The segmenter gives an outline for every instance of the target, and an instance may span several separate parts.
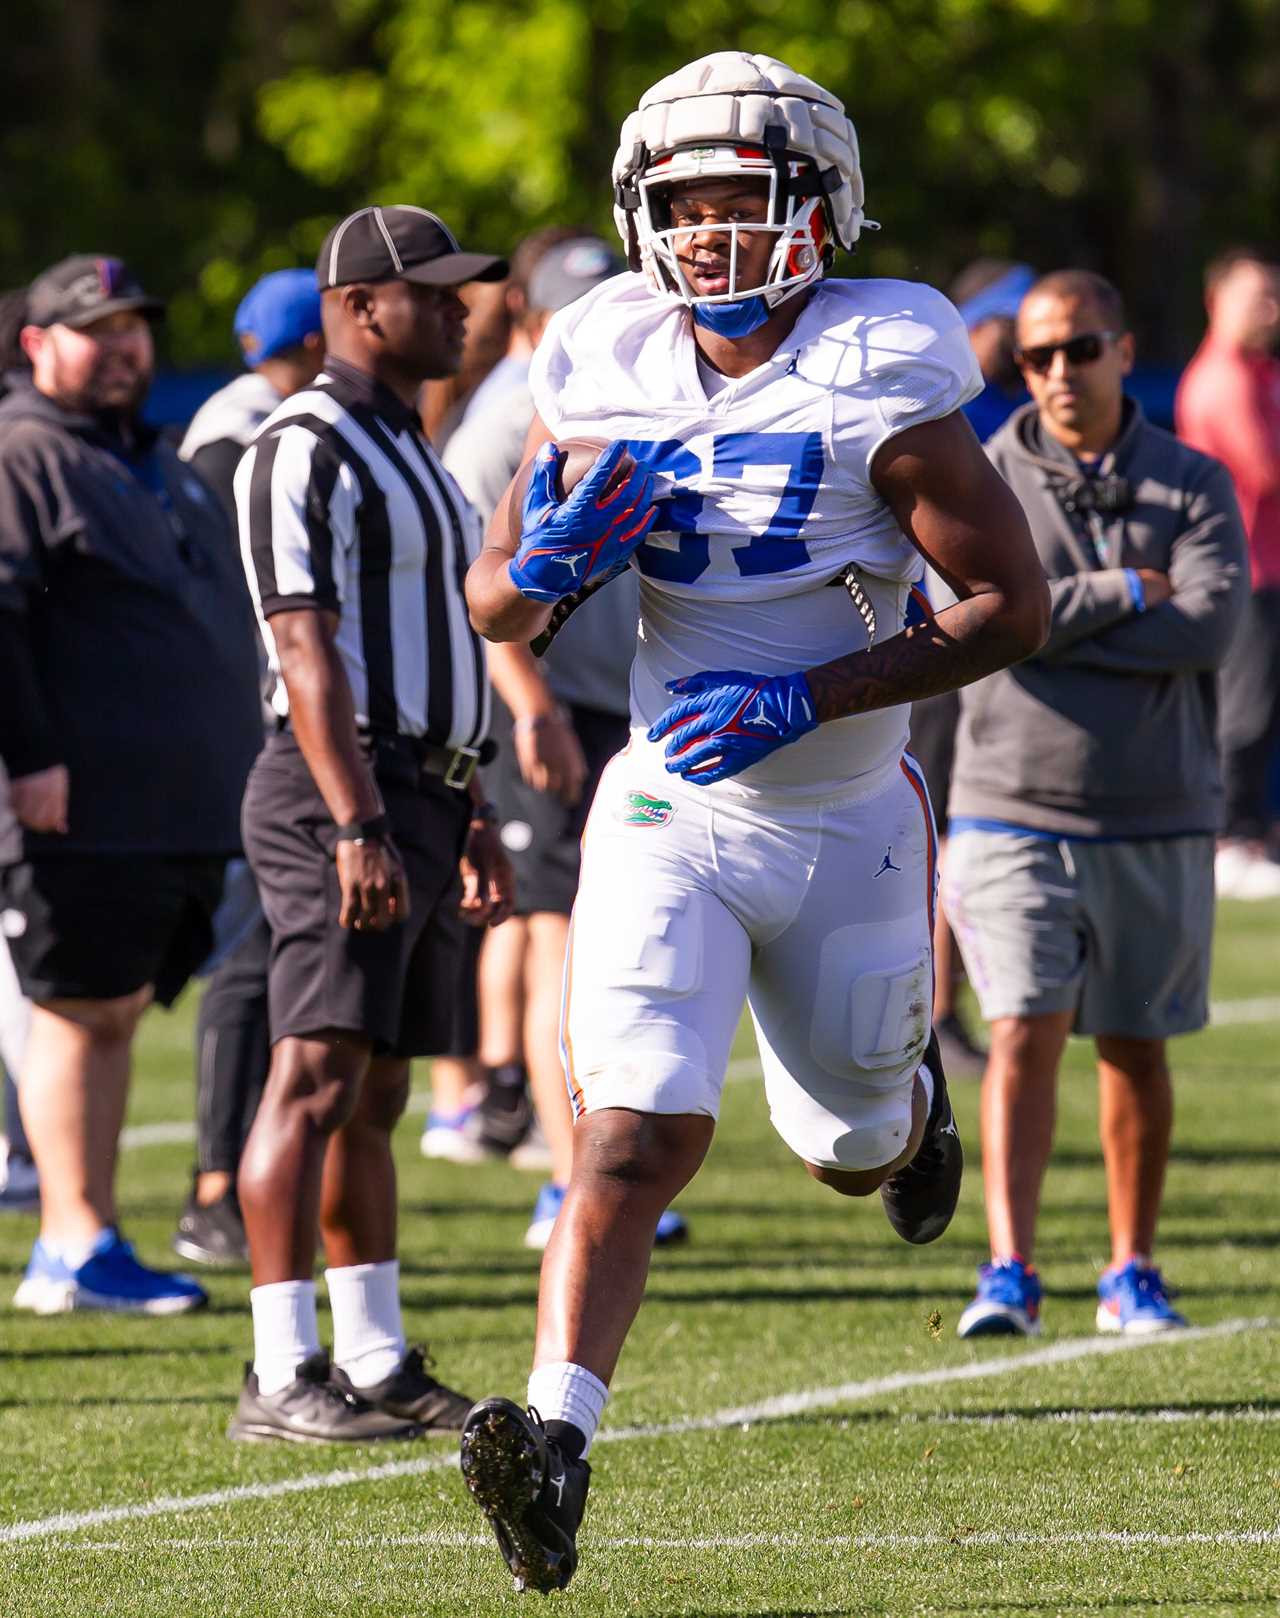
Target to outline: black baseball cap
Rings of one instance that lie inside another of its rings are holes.
[[[496,255],[463,252],[454,236],[437,215],[414,205],[368,206],[347,217],[330,231],[321,248],[316,273],[321,290],[357,282],[376,282],[399,279],[425,285],[452,286],[475,280],[492,281],[505,279],[510,271],[506,261]]]
[[[69,256],[40,274],[27,291],[27,323],[40,327],[61,324],[80,329],[103,317],[122,311],[136,311],[154,319],[164,314],[164,302],[146,294],[128,266],[118,257],[83,254]]]

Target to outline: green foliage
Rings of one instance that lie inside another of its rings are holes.
[[[161,289],[173,293],[172,352],[185,363],[227,356],[229,315],[240,293],[265,269],[308,260],[334,217],[366,200],[414,200],[436,208],[476,243],[505,250],[528,228],[566,218],[610,231],[608,168],[620,122],[649,82],[711,48],[745,48],[777,54],[841,94],[860,132],[871,212],[886,228],[864,251],[867,273],[914,275],[943,283],[977,252],[1025,256],[1041,267],[1087,262],[1121,281],[1148,347],[1168,359],[1183,355],[1198,331],[1198,271],[1205,253],[1231,239],[1270,236],[1280,199],[1280,129],[1273,116],[1280,45],[1280,0],[832,0],[700,0],[674,7],[652,0],[231,0],[219,9],[175,8],[156,0],[35,0],[12,19],[0,80],[8,115],[0,144],[7,193],[0,215],[0,277],[17,282],[68,249],[98,246],[127,252]]]

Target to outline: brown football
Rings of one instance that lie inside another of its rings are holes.
[[[556,441],[563,454],[556,492],[559,499],[565,499],[594,464],[601,453],[610,446],[607,440],[568,437]],[[509,531],[512,542],[518,544],[521,532],[523,504],[533,463],[532,456],[518,471],[513,482],[509,506]],[[613,489],[629,475],[634,465],[633,457],[624,454],[607,487]]]

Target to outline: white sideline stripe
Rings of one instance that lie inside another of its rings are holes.
[[[659,1537],[639,1536],[590,1539],[592,1550],[636,1548],[651,1549],[916,1549],[940,1547],[1069,1546],[1149,1546],[1162,1548],[1250,1546],[1280,1544],[1280,1530],[1190,1531],[1183,1533],[1116,1530],[1049,1532],[989,1530],[984,1531],[957,1529],[953,1533],[811,1536],[795,1534],[750,1534],[737,1536]],[[267,1536],[256,1538],[170,1538],[149,1541],[142,1547],[131,1541],[79,1541],[75,1550],[136,1554],[140,1550],[187,1551],[225,1549],[260,1549],[276,1546],[296,1546],[304,1536]],[[491,1535],[441,1531],[407,1535],[324,1537],[324,1548],[345,1551],[415,1547],[492,1550]]]
[[[952,1412],[934,1415],[916,1412],[905,1413],[897,1418],[902,1425],[991,1427],[1024,1424],[1060,1425],[1124,1424],[1243,1423],[1265,1424],[1280,1421],[1280,1410],[1241,1405],[1237,1408],[1223,1407],[1201,1410],[1173,1407],[1153,1411],[1122,1407],[1105,1409],[1037,1410],[989,1413]]]
[[[1264,1022],[1280,1019],[1280,996],[1234,999],[1210,1003],[1210,1026]]]
[[[987,1379],[1103,1355],[1207,1341],[1273,1326],[1269,1319],[1235,1319],[1214,1325],[1139,1338],[1077,1338],[1037,1350],[923,1372],[906,1372],[795,1393],[676,1422],[601,1431],[597,1443],[628,1441],[742,1427],[908,1389]],[[363,1470],[344,1469],[264,1483],[235,1486],[192,1496],[165,1496],[152,1500],[18,1522],[0,1528],[0,1544],[51,1537],[120,1521],[146,1519],[301,1493],[418,1475],[457,1464],[452,1452],[411,1461],[393,1462]]]
[[[123,1150],[189,1143],[196,1138],[195,1122],[166,1121],[126,1127],[121,1133],[120,1144]],[[733,1059],[729,1064],[726,1073],[726,1082],[736,1082],[761,1076],[761,1068],[757,1057]],[[406,1110],[407,1115],[425,1115],[429,1108],[429,1095],[420,1091],[411,1094]]]
[[[1280,996],[1238,999],[1213,1002],[1210,1009],[1210,1027],[1280,1021]],[[195,1139],[195,1127],[193,1122],[159,1122],[128,1127],[122,1131],[120,1143],[123,1150],[189,1143]],[[761,1077],[761,1069],[758,1056],[731,1059],[726,1071],[726,1082],[740,1082]],[[422,1115],[428,1110],[428,1096],[421,1091],[411,1096],[407,1109],[408,1114]]]

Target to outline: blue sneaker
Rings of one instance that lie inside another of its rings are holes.
[[[113,1228],[101,1233],[85,1261],[73,1271],[37,1240],[26,1275],[15,1296],[15,1306],[43,1314],[85,1309],[158,1315],[184,1313],[203,1307],[208,1301],[208,1293],[188,1276],[152,1270],[138,1262],[131,1245]]]
[[[957,1337],[964,1338],[999,1335],[1036,1336],[1041,1333],[1040,1310],[1042,1287],[1037,1271],[1015,1256],[1007,1261],[985,1264],[979,1267],[977,1294],[961,1315],[957,1328]]]
[[[523,1238],[524,1246],[532,1250],[545,1250],[564,1200],[566,1188],[549,1182],[540,1189],[530,1223]],[[672,1209],[666,1209],[659,1218],[654,1239],[654,1246],[674,1245],[687,1240],[689,1232],[688,1223],[681,1214]]]
[[[523,1239],[523,1245],[528,1249],[541,1251],[546,1248],[564,1200],[567,1188],[550,1182],[543,1185],[538,1194],[530,1223]]]
[[[24,1277],[14,1296],[14,1307],[44,1315],[64,1312],[74,1307],[75,1283],[72,1273],[59,1256],[38,1239],[34,1243]]]
[[[1131,1335],[1147,1335],[1184,1328],[1189,1322],[1171,1306],[1169,1292],[1158,1269],[1151,1267],[1140,1267],[1133,1259],[1123,1267],[1104,1271],[1098,1282],[1099,1304],[1095,1318],[1098,1332]]]
[[[430,1111],[420,1141],[420,1150],[423,1157],[468,1165],[495,1160],[501,1153],[485,1144],[481,1137],[483,1120],[478,1105],[470,1105],[453,1114]]]

